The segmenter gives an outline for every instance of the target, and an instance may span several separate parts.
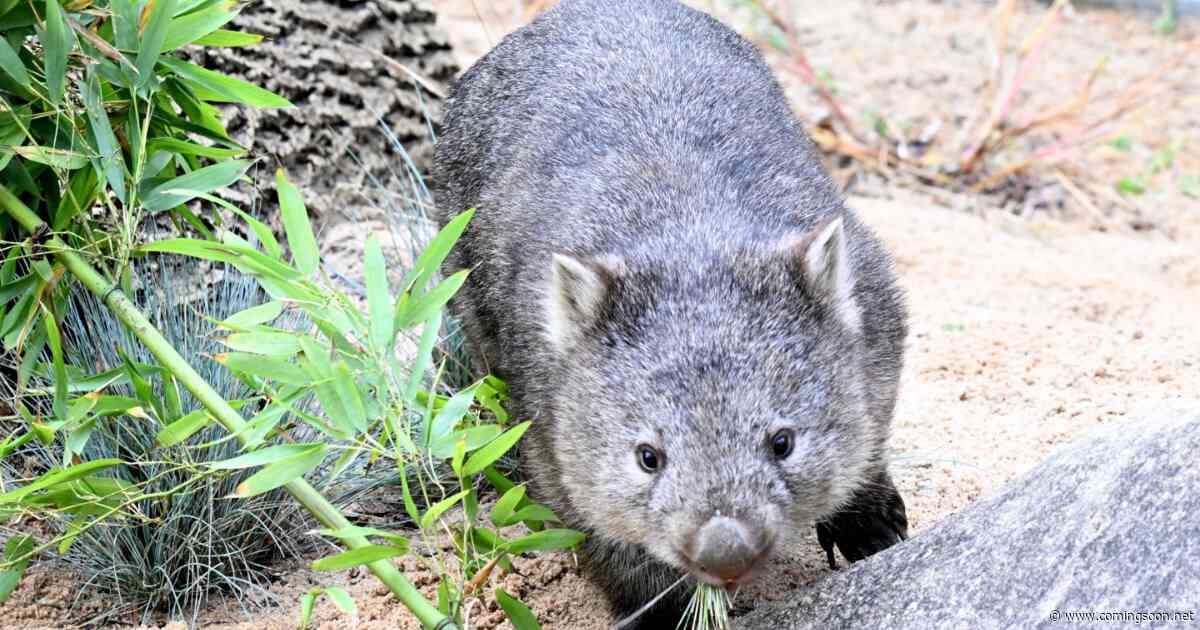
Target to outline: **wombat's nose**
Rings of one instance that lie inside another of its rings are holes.
[[[697,531],[694,540],[693,554],[691,559],[703,573],[719,578],[726,582],[736,582],[753,568],[766,554],[769,549],[770,541],[762,529],[738,519],[722,516],[714,516]]]

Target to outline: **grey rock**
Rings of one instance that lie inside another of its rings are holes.
[[[1124,422],[1103,428],[1057,451],[1050,459],[991,498],[977,503],[909,541],[801,589],[781,601],[761,606],[736,624],[746,630],[788,628],[928,628],[1133,627],[1134,617],[1126,617],[1123,623],[1069,620],[1067,612],[1180,612],[1183,617],[1170,621],[1143,618],[1139,627],[1195,627],[1200,604],[1200,401],[1160,403]]]

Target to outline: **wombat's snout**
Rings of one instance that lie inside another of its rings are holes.
[[[711,518],[695,532],[685,555],[698,579],[718,585],[735,584],[748,578],[756,567],[769,553],[773,540],[763,528],[741,519],[718,515]]]

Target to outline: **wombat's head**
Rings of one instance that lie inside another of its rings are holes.
[[[642,546],[660,560],[713,584],[730,584],[746,580],[786,535],[834,511],[855,488],[870,457],[872,423],[867,421],[860,314],[852,292],[855,282],[841,216],[803,233],[768,237],[741,247],[717,245],[692,252],[641,251],[595,259],[555,255],[547,278],[546,332],[558,355],[560,380],[551,403],[557,416],[553,436],[557,473],[575,511],[599,537]]]

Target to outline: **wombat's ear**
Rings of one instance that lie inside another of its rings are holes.
[[[792,251],[792,256],[798,256],[803,281],[812,295],[830,306],[847,327],[857,332],[861,326],[861,318],[853,296],[854,278],[848,254],[843,220],[841,215],[819,224],[801,239]]]
[[[561,254],[554,254],[551,263],[550,278],[546,298],[546,329],[549,340],[558,350],[564,350],[574,345],[582,333],[597,320],[612,289],[621,264],[619,260],[606,258],[583,260]]]

